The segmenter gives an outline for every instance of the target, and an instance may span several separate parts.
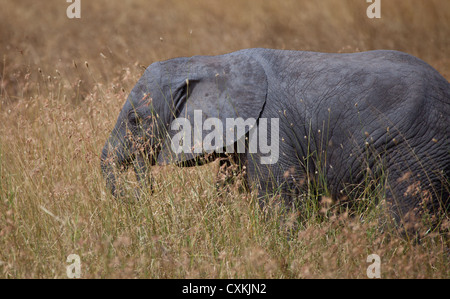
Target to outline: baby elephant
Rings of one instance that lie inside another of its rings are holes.
[[[226,154],[234,156],[241,166],[245,165],[247,185],[257,190],[263,204],[268,195],[279,194],[288,208],[313,179],[326,182],[326,189],[336,201],[342,197],[355,199],[367,190],[367,184],[384,186],[383,193],[392,216],[399,221],[407,215],[448,210],[449,201],[450,153],[450,84],[433,68],[419,59],[401,52],[383,50],[349,54],[333,54],[265,49],[247,49],[219,56],[196,56],[188,58],[177,58],[150,65],[131,92],[105,145],[101,157],[101,166],[108,187],[115,196],[123,194],[116,182],[117,168],[133,164],[138,181],[151,188],[147,165],[174,163],[178,165],[195,165]]]

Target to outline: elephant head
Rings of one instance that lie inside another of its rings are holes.
[[[241,51],[220,56],[197,56],[189,58],[178,58],[150,65],[132,90],[120,113],[116,124],[103,149],[101,157],[101,168],[108,187],[114,196],[122,195],[122,191],[118,190],[116,179],[117,171],[133,164],[139,183],[149,182],[147,165],[171,162],[177,163],[189,161],[197,158],[204,153],[192,152],[174,153],[170,145],[176,131],[172,130],[175,120],[181,117],[191,122],[194,131],[194,112],[201,111],[203,118],[216,118],[224,122],[228,118],[258,119],[265,104],[267,92],[267,80],[264,70],[256,60]],[[230,147],[242,137],[236,134],[232,140],[226,140],[224,147]],[[248,128],[239,134],[244,135],[248,132]]]

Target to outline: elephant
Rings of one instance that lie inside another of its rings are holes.
[[[449,203],[450,153],[450,84],[439,72],[420,59],[405,53],[391,50],[378,50],[354,53],[326,53],[256,48],[215,56],[180,57],[151,64],[132,90],[104,147],[101,156],[101,168],[108,189],[117,197],[124,193],[117,185],[117,169],[122,166],[134,165],[137,181],[152,190],[152,179],[148,171],[149,166],[171,163],[181,166],[191,166],[208,162],[218,157],[230,156],[246,171],[245,180],[252,190],[256,190],[263,209],[268,197],[278,193],[285,206],[290,207],[312,180],[325,180],[327,191],[334,200],[358,198],[358,187],[367,180],[385,183],[384,197],[389,206],[389,214],[397,221],[422,211],[447,211]],[[209,144],[209,148],[188,144],[192,139]],[[187,127],[187,134],[179,135],[181,127]],[[252,146],[255,140],[266,146]],[[214,127],[214,144],[210,135]]]

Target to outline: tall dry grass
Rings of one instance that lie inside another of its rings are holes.
[[[65,13],[68,4],[64,1],[16,1],[0,0],[0,85],[0,278],[66,278],[67,255],[77,254],[81,257],[82,277],[107,278],[131,277],[148,278],[280,278],[366,277],[367,255],[374,253],[381,256],[381,275],[385,278],[449,278],[447,235],[430,231],[419,245],[379,231],[375,215],[362,221],[345,213],[333,213],[334,207],[322,206],[311,198],[311,204],[305,209],[298,233],[291,236],[276,218],[264,219],[257,206],[254,194],[239,193],[235,185],[217,192],[214,183],[216,165],[187,169],[155,167],[156,192],[140,202],[114,200],[106,191],[99,167],[99,153],[129,92],[147,65],[156,61],[178,56],[213,55],[250,47],[264,47],[331,52],[347,52],[377,49],[393,49],[405,51],[425,60],[450,79],[450,60],[447,55],[450,44],[450,3],[446,0],[382,1],[382,20],[369,20],[364,13],[368,5],[363,0],[281,1],[162,1],[83,1],[81,20],[68,20]]]

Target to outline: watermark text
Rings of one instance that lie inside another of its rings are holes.
[[[77,19],[81,18],[81,0],[66,0],[67,3],[72,3],[67,7],[66,14],[69,19],[72,19],[77,18]]]
[[[171,129],[178,132],[173,137],[171,143],[171,149],[176,154],[192,154],[213,153],[211,152],[221,153],[225,150],[226,153],[249,153],[253,154],[257,153],[261,155],[261,164],[274,164],[278,162],[279,154],[279,118],[274,118],[270,119],[270,130],[267,118],[260,118],[258,124],[255,118],[250,118],[245,120],[242,118],[226,118],[225,124],[219,118],[207,118],[203,122],[202,111],[195,109],[193,123],[185,118],[177,118],[172,122]],[[233,146],[237,140],[237,149]],[[248,138],[246,133],[248,131]]]
[[[377,18],[377,19],[381,18],[381,0],[366,0],[367,3],[372,3],[367,9],[366,13],[368,18],[373,19],[373,18]]]

